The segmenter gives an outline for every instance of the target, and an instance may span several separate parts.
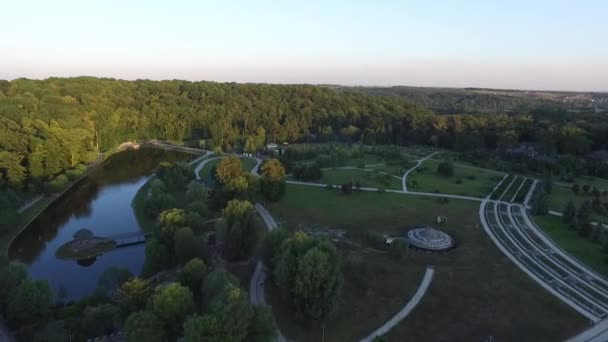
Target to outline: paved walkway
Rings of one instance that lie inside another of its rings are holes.
[[[604,342],[608,341],[608,319],[604,319],[596,324],[592,326],[592,327],[569,339],[565,342]]]
[[[416,307],[425,294],[433,278],[434,274],[434,268],[429,265],[426,270],[422,280],[415,294],[403,308],[393,317],[379,328],[373,332],[368,336],[361,340],[361,342],[371,342],[375,337],[384,335],[400,322],[402,320],[409,315],[412,310]]]
[[[36,203],[44,198],[44,196],[43,195],[39,195],[35,197],[21,206],[17,211],[19,214],[26,210]]]
[[[4,322],[1,318],[0,321],[0,342],[14,342],[15,340],[13,334],[4,323]]]
[[[249,289],[250,301],[252,304],[259,305],[267,305],[265,300],[264,287],[266,276],[265,268],[261,261],[258,261],[253,275],[250,281]],[[261,204],[257,203],[254,206],[262,218],[268,230],[271,231],[277,228],[278,226],[275,220]],[[278,335],[275,339],[276,342],[283,342],[287,340],[285,338],[280,331],[277,331]]]
[[[431,158],[436,154],[440,152],[435,152],[430,154],[425,157],[416,160],[416,165],[411,168],[405,172],[402,178],[402,188],[404,192],[408,192],[407,185],[407,178],[409,174],[417,168],[425,161]]]

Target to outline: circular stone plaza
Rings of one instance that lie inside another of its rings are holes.
[[[436,229],[428,227],[420,227],[409,230],[406,235],[407,239],[412,246],[422,249],[433,251],[440,251],[449,249],[454,246],[454,241],[451,236],[446,233]]]

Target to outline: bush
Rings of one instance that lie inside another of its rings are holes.
[[[377,189],[377,193],[380,193],[381,194],[386,192],[387,191],[383,188],[381,187]]]
[[[454,167],[452,162],[447,160],[445,160],[440,163],[437,168],[437,172],[441,175],[445,177],[450,177],[454,175]]]
[[[462,178],[460,178],[456,180],[455,183],[460,185],[460,184],[464,183],[463,182]]]
[[[466,178],[466,179],[471,180],[475,180],[478,178],[474,175],[468,175]],[[500,181],[500,178],[499,179]]]

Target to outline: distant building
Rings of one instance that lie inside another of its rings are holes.
[[[508,149],[507,152],[509,155],[517,157],[536,157],[538,154],[537,148],[537,144],[525,142],[519,144],[519,146],[512,148]]]
[[[606,164],[608,164],[608,150],[604,149],[600,149],[602,150],[598,150],[594,151],[587,155],[587,158],[591,160],[600,162]]]

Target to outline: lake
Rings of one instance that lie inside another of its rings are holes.
[[[90,230],[97,236],[109,236],[139,231],[139,227],[131,206],[133,198],[139,189],[154,172],[161,162],[174,162],[190,158],[190,155],[179,152],[148,148],[144,148],[137,150],[128,150],[112,155],[102,164],[96,167],[84,178],[55,201],[18,236],[9,248],[9,258],[25,263],[28,268],[31,278],[47,280],[56,294],[60,288],[67,292],[67,299],[78,299],[90,294],[95,290],[99,276],[109,267],[117,267],[129,269],[134,275],[139,275],[142,269],[145,257],[143,244],[113,250],[95,258],[86,260],[60,260],[54,254],[60,246],[73,239],[74,233],[83,228]]]

